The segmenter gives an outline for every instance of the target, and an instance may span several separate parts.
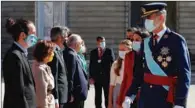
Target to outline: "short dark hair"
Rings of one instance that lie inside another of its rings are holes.
[[[21,32],[24,32],[27,36],[29,31],[28,24],[33,23],[32,21],[23,19],[17,19],[16,21],[12,18],[8,18],[6,21],[5,28],[6,26],[6,32],[12,35],[12,38],[16,41],[18,41],[19,37]]]
[[[128,27],[127,32],[133,32],[137,31],[137,28],[133,27],[129,28]]]
[[[133,33],[138,35],[143,39],[149,36],[150,35],[148,31],[142,28],[138,28],[137,31],[136,31]]]
[[[64,36],[65,34],[65,29],[63,27],[59,26],[55,27],[54,26],[51,30],[50,35],[51,40],[54,41],[56,40],[59,35]]]
[[[102,36],[98,36],[96,39],[96,41],[102,40],[106,38]]]
[[[51,55],[52,50],[53,51],[55,44],[50,41],[44,40],[40,40],[35,46],[33,53],[34,58],[39,62],[42,62],[46,56],[47,57],[50,53]]]
[[[143,39],[150,36],[150,34],[146,29],[142,29],[142,34],[141,35],[142,39]]]

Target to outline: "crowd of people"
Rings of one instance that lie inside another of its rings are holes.
[[[62,26],[56,26],[51,29],[50,34],[51,40],[39,40],[36,34],[36,28],[32,21],[21,19],[15,20],[11,18],[7,19],[6,26],[7,31],[12,37],[14,42],[6,54],[3,61],[3,72],[5,84],[4,108],[84,108],[84,103],[87,98],[90,87],[90,84],[94,84],[95,90],[95,104],[96,108],[102,108],[102,88],[104,93],[105,107],[110,108],[186,108],[186,100],[190,83],[190,78],[191,70],[189,54],[185,39],[180,35],[168,29],[165,24],[166,20],[166,3],[150,3],[142,6],[143,15],[141,16],[145,18],[145,29],[133,27],[128,29],[126,33],[127,37],[118,44],[118,52],[116,60],[112,49],[106,47],[106,39],[102,36],[98,36],[96,39],[97,48],[93,49],[90,53],[90,61],[88,66],[84,55],[86,52],[85,42],[79,34],[72,33],[68,27]],[[34,60],[31,66],[29,63],[27,55],[28,55],[27,49],[33,46],[33,54]]]

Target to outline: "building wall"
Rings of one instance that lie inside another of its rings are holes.
[[[194,21],[195,16],[194,11],[195,13],[195,2],[193,1],[189,1],[187,2],[177,2],[178,4],[178,11],[177,9],[178,16],[177,14],[178,31],[186,38],[188,45],[188,46],[193,54],[195,54],[195,35],[194,37],[195,33],[195,19]]]
[[[85,41],[86,45],[88,49],[88,53],[94,48],[96,48],[96,37],[99,36],[104,36],[106,39],[107,46],[114,49],[115,53],[116,53],[118,47],[118,43],[125,37],[125,33],[128,22],[128,12],[129,8],[126,2],[122,1],[118,1],[112,2],[103,1],[99,2],[99,1],[92,2],[86,1],[88,2],[81,1],[83,2],[74,2],[70,1],[72,2],[68,2],[67,10],[67,14],[68,26],[74,32],[80,34]]]
[[[6,19],[9,19],[7,18],[11,17],[15,19],[24,18],[24,19],[28,19],[34,22],[35,20],[35,3],[31,1],[29,3],[29,1],[27,2],[23,1],[19,2],[11,1],[2,1],[1,4],[1,58],[2,60],[4,56],[5,54],[5,53],[11,45],[13,41],[11,35],[7,34],[6,31],[5,27]]]
[[[181,2],[183,1],[178,1],[177,4],[177,18],[176,16],[177,24],[177,29],[180,34],[184,36],[186,40],[191,53],[192,53],[191,59],[192,59],[192,70],[194,73],[195,69],[195,35],[194,37],[195,33],[195,13],[194,15],[195,11],[195,2],[193,1]]]

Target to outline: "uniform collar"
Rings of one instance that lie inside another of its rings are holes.
[[[159,36],[158,41],[159,42],[161,38],[162,38],[165,33],[167,29],[166,25],[159,33],[156,34]]]
[[[58,50],[62,49],[56,44],[55,46],[57,50]]]
[[[27,57],[28,56],[28,52],[26,48],[25,48],[17,42],[15,41],[14,40],[14,44],[18,46],[24,53]]]

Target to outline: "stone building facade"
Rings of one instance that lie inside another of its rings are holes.
[[[113,49],[117,55],[117,47],[120,40],[124,39],[126,34],[125,33],[126,29],[131,26],[143,26],[143,21],[139,18],[140,11],[139,6],[147,2],[141,1],[134,1],[130,2],[126,1],[95,1],[91,2],[89,1],[77,2],[73,1],[69,2],[62,1],[54,2],[41,2],[27,1],[29,2],[21,1],[20,2],[14,1],[2,1],[1,4],[1,50],[1,59],[3,58],[6,51],[11,45],[12,41],[11,37],[6,33],[5,26],[5,22],[8,17],[19,18],[23,18],[31,20],[36,23],[37,29],[37,35],[42,39],[49,39],[49,32],[51,28],[56,25],[66,25],[75,33],[80,34],[85,41],[86,45],[88,49],[87,58],[90,50],[94,48],[96,45],[95,41],[97,36],[104,36],[107,42],[107,46]],[[193,14],[195,11],[195,2],[191,1],[184,2],[180,1],[169,2],[168,0],[168,16],[167,25],[172,29],[178,32],[184,36],[187,40],[188,46],[192,55],[193,70],[195,70],[195,35],[195,15]],[[29,54],[30,59],[32,59],[32,49],[30,49]]]

